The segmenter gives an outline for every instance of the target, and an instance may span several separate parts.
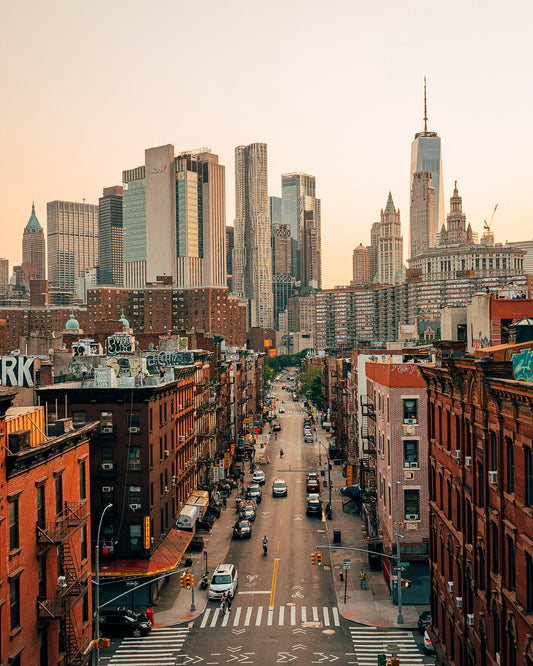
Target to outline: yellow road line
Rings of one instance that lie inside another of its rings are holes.
[[[274,607],[275,594],[276,590],[277,577],[279,561],[279,557],[274,560],[273,576],[272,577],[271,591],[269,605],[270,609]]]
[[[277,545],[277,552],[279,552],[279,546],[280,542],[278,540]]]

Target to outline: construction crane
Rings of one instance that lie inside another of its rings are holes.
[[[498,207],[498,204],[495,205],[491,218],[488,224],[485,218],[484,223],[484,230],[488,233],[492,232],[491,231],[491,227],[496,211]]]

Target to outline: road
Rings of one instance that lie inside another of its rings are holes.
[[[318,445],[303,443],[303,420],[305,412],[300,403],[293,402],[279,384],[274,384],[277,407],[283,406],[287,412],[278,416],[283,429],[268,447],[271,463],[263,467],[266,472],[266,481],[250,540],[232,540],[226,560],[237,567],[240,583],[230,612],[221,618],[217,602],[209,602],[205,611],[193,622],[178,628],[153,629],[149,637],[141,639],[125,639],[106,662],[112,665],[157,664],[250,664],[263,665],[288,663],[299,664],[341,664],[376,665],[378,653],[392,643],[399,645],[402,666],[435,662],[423,657],[419,645],[420,637],[410,632],[391,632],[353,625],[339,616],[327,549],[323,551],[323,567],[316,567],[311,564],[311,554],[327,541],[324,517],[306,517],[305,473],[317,470]],[[272,497],[271,487],[274,478],[284,478],[288,486],[288,498]],[[269,539],[268,554],[264,557],[261,542],[265,533]],[[278,448],[283,448],[285,455],[280,460]],[[324,504],[328,501],[323,488]]]

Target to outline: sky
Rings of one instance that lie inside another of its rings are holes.
[[[227,224],[234,224],[234,147],[259,141],[268,143],[269,195],[281,196],[281,173],[300,171],[316,176],[317,194],[322,200],[322,256],[323,288],[349,283],[352,276],[352,251],[359,243],[370,244],[370,224],[378,220],[390,190],[402,221],[405,259],[408,245],[410,145],[415,133],[423,128],[423,77],[427,75],[429,128],[442,138],[443,180],[446,213],[455,179],[463,199],[463,209],[475,232],[499,205],[492,227],[498,242],[533,239],[531,192],[533,130],[532,1],[452,0],[445,2],[382,0],[268,0],[205,0],[201,2],[120,0],[3,2],[0,32],[0,84],[2,92],[0,132],[0,255],[9,259],[11,268],[21,262],[22,235],[34,200],[38,219],[46,230],[46,202],[57,199],[97,203],[104,187],[121,184],[122,170],[144,164],[144,148],[173,143],[177,152],[207,146],[226,167]]]

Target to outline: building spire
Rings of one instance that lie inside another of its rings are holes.
[[[424,131],[426,134],[427,130],[427,119],[428,121],[427,114],[427,106],[426,85],[426,76],[424,76]]]

